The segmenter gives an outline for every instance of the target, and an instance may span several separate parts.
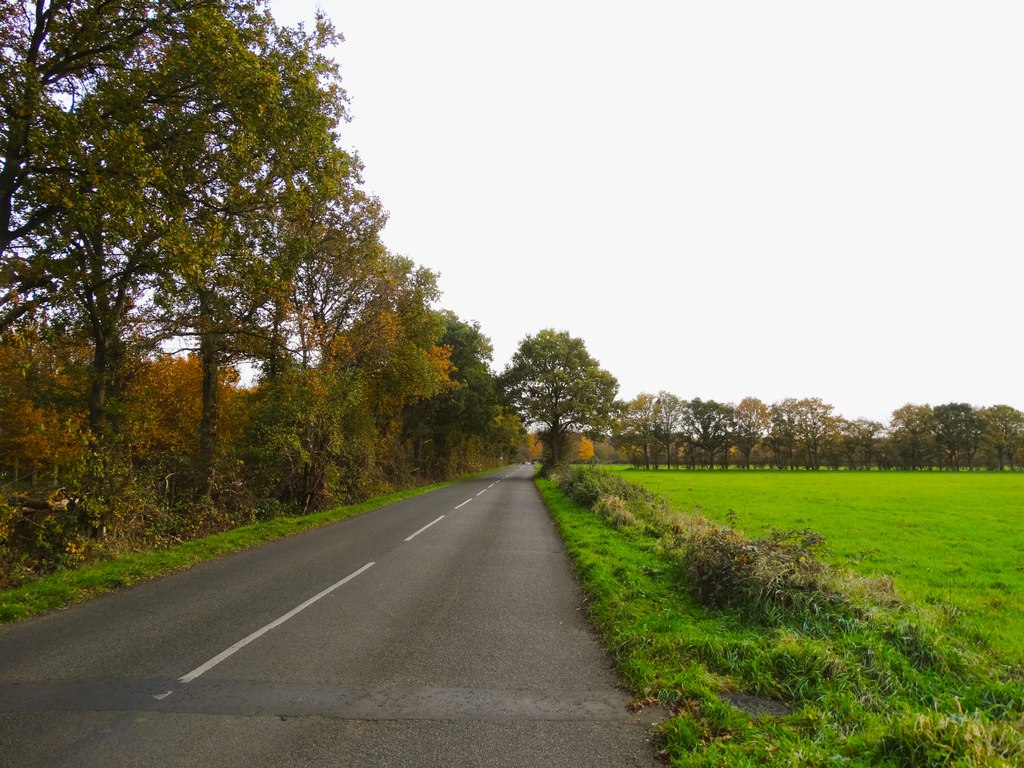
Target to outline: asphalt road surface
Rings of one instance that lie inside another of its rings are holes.
[[[609,662],[588,624],[567,555],[532,483],[532,467],[520,466],[437,490],[319,530],[275,542],[47,616],[0,628],[0,766],[132,766],[246,766],[416,766],[659,766],[649,735],[655,711],[630,714]]]

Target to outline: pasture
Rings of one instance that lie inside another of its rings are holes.
[[[624,478],[664,496],[675,511],[697,512],[726,525],[734,511],[735,526],[753,536],[775,529],[811,529],[826,537],[830,559],[866,575],[890,576],[901,596],[912,602],[944,612],[1006,663],[1024,663],[1024,473],[736,471],[672,470],[644,471],[618,466]]]

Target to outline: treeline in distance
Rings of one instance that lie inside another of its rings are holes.
[[[642,467],[740,467],[882,469],[922,470],[1019,469],[1024,461],[1024,413],[1010,406],[975,407],[967,403],[951,403],[934,406],[907,404],[894,411],[888,424],[868,419],[846,419],[819,398],[788,398],[768,405],[751,396],[735,404],[700,399],[686,400],[664,391],[656,395],[644,392],[624,405],[613,442],[621,458]]]

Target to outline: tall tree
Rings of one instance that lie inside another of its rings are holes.
[[[768,408],[760,399],[753,397],[745,397],[734,407],[733,440],[743,459],[744,468],[750,468],[752,453],[767,436],[770,423],[770,417]]]
[[[874,461],[876,445],[884,430],[884,426],[879,422],[864,418],[849,420],[841,417],[837,419],[839,437],[846,460],[848,469],[869,469]]]
[[[952,470],[960,470],[962,461],[966,463],[968,468],[973,468],[973,460],[983,433],[983,423],[976,409],[968,403],[950,403],[934,406],[933,413],[935,428],[934,434],[936,442],[946,455],[947,467]]]
[[[796,468],[795,450],[797,443],[797,436],[796,425],[798,406],[798,400],[794,398],[786,398],[769,406],[770,422],[768,441],[772,451],[774,464],[780,469],[787,468],[792,469]]]
[[[1011,471],[1015,468],[1014,456],[1024,443],[1024,413],[1008,405],[1001,404],[982,409],[980,414],[984,425],[983,440],[995,454],[999,470],[1003,471],[1008,461]]]
[[[659,410],[658,397],[649,393],[641,393],[623,406],[617,425],[617,437],[620,447],[629,449],[635,456],[634,465],[642,464],[643,469],[658,468],[657,454]]]
[[[838,437],[838,426],[832,405],[824,403],[820,398],[804,398],[796,402],[794,426],[797,438],[804,451],[805,465],[808,469],[816,470],[820,468],[827,446]]]
[[[510,404],[520,415],[526,424],[538,426],[545,451],[545,471],[549,472],[565,460],[568,441],[573,432],[595,437],[612,427],[616,408],[617,380],[588,353],[582,340],[571,336],[566,332],[546,329],[523,339],[517,351],[501,376],[501,383]]]
[[[934,435],[936,430],[936,422],[932,407],[927,404],[919,405],[909,403],[893,411],[890,419],[889,430],[892,446],[899,457],[900,465],[905,469],[917,469],[931,467],[936,447]]]
[[[495,376],[489,367],[493,353],[490,341],[481,331],[478,324],[464,322],[450,312],[444,312],[445,332],[437,343],[450,351],[451,385],[438,394],[407,406],[403,421],[403,435],[410,445],[413,461],[421,478],[440,479],[491,466],[512,455],[519,435],[518,420],[510,419],[500,403]]]
[[[683,427],[693,445],[704,453],[708,468],[716,467],[716,459],[721,451],[724,466],[728,466],[728,449],[731,439],[733,420],[733,406],[712,400],[704,401],[698,397],[688,402],[684,412]]]
[[[159,107],[164,127],[175,137],[175,162],[165,169],[166,183],[179,202],[180,244],[185,263],[164,281],[160,295],[177,334],[193,338],[203,371],[200,456],[205,494],[211,491],[219,444],[219,378],[222,367],[238,357],[257,357],[275,335],[266,322],[272,318],[273,296],[283,291],[294,268],[294,253],[281,247],[282,223],[296,212],[330,195],[330,189],[350,172],[349,158],[336,147],[336,129],[346,117],[346,97],[338,82],[337,65],[323,51],[339,39],[322,17],[312,32],[278,27],[268,15],[244,3],[232,3],[224,14],[212,11],[195,18],[188,46],[167,52],[161,77],[178,85],[173,97]]]
[[[655,402],[656,408],[656,437],[664,447],[667,467],[671,468],[674,459],[678,467],[678,448],[677,441],[685,410],[685,402],[677,396],[662,389],[658,394]]]

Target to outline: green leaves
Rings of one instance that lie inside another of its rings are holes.
[[[616,408],[617,380],[608,372],[600,368],[599,362],[589,355],[582,340],[572,337],[567,333],[546,329],[524,339],[501,378],[501,383],[510,404],[526,422],[541,428],[541,438],[546,446],[549,470],[564,457],[567,439],[573,431],[595,436],[611,428]]]

